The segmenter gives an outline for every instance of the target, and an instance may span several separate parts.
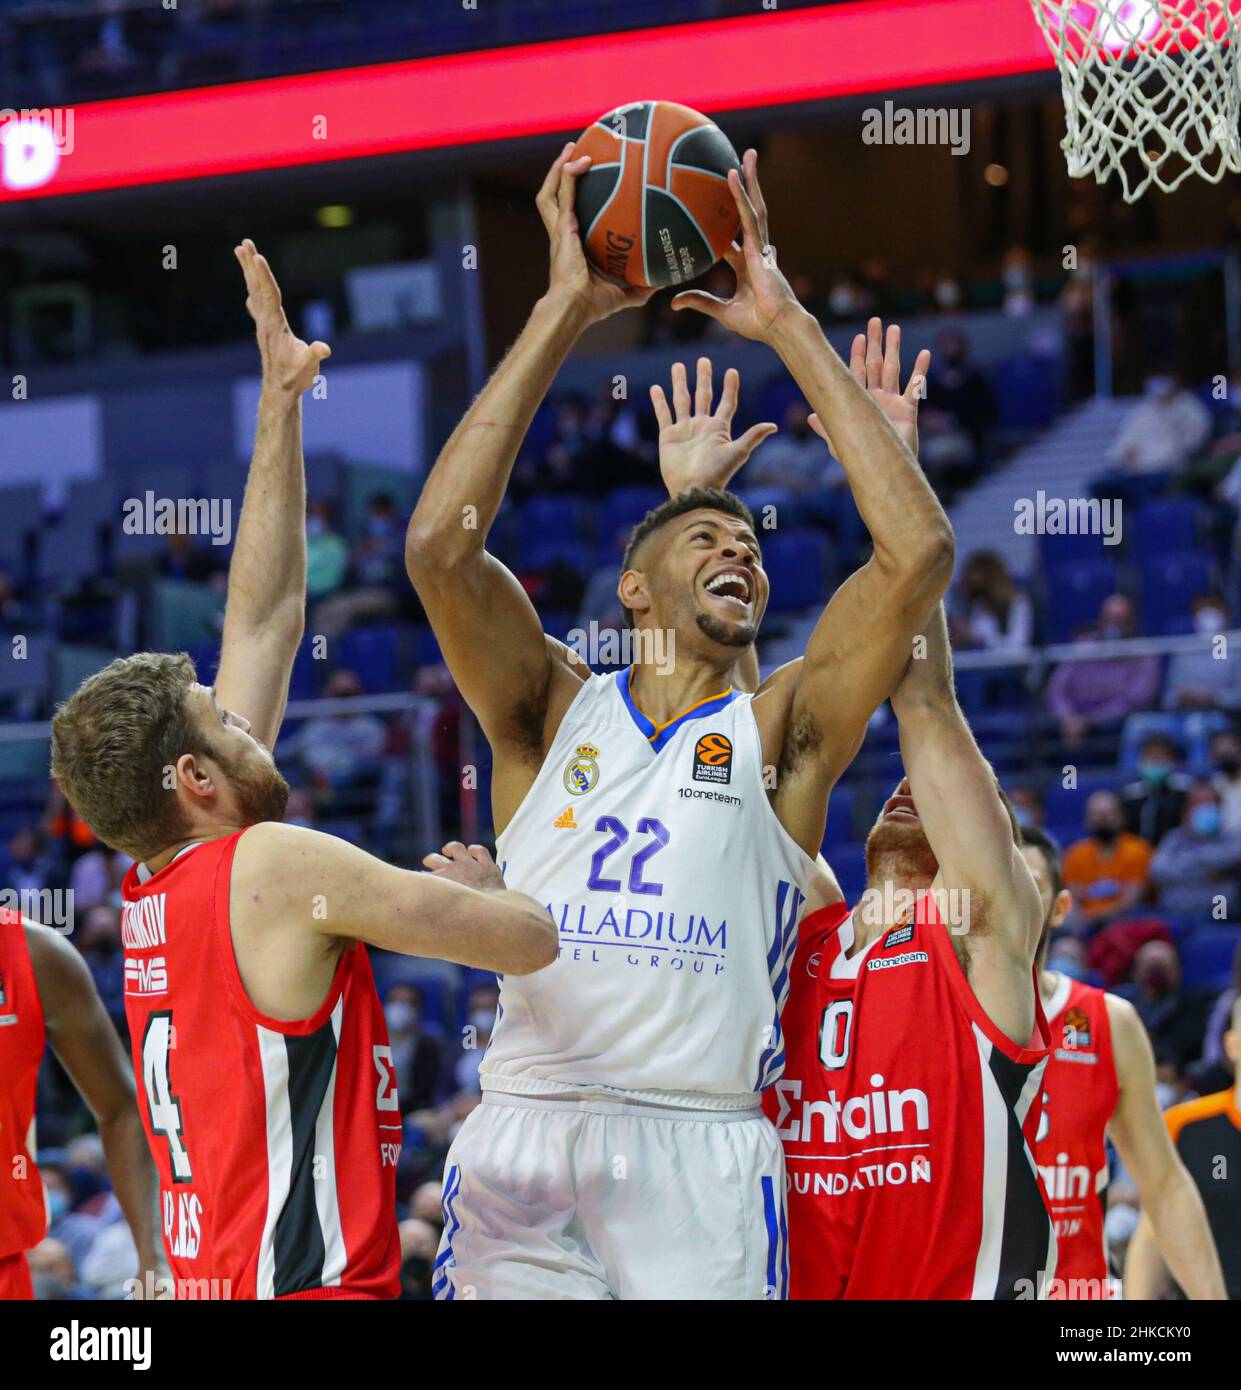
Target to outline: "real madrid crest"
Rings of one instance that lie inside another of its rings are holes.
[[[582,795],[592,790],[599,780],[598,751],[593,745],[583,744],[578,747],[574,756],[567,764],[564,775],[564,785],[572,795]]]

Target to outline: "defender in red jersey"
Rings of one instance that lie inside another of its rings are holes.
[[[155,1221],[156,1177],[146,1146],[124,1053],[82,957],[61,934],[0,909],[0,1300],[31,1299],[33,1292],[25,1253],[43,1240],[47,1226],[46,1198],[35,1159],[35,1098],[39,1069],[48,1041],[96,1119],[115,1192],[132,1230],[139,1257],[138,1277],[145,1283],[163,1278],[164,1268]]]
[[[1035,1143],[1035,1155],[1056,1227],[1059,1259],[1048,1297],[1063,1299],[1100,1299],[1119,1296],[1120,1284],[1111,1274],[1104,1234],[1109,1168],[1106,1140],[1110,1137],[1139,1192],[1143,1212],[1157,1233],[1160,1251],[1192,1298],[1224,1298],[1223,1274],[1200,1195],[1171,1142],[1156,1100],[1154,1054],[1142,1023],[1130,1002],[1046,968],[1050,935],[1070,911],[1071,897],[1061,884],[1059,849],[1045,833],[1033,828],[1025,832],[1023,852],[1038,885],[1045,911],[1037,959],[1039,986],[1051,1033],[1051,1051],[1043,1083],[1043,1111]]]
[[[782,1025],[788,1054],[784,1076],[766,1096],[765,1105],[784,1142],[789,1188],[790,1293],[793,1298],[1008,1299],[1040,1296],[1055,1267],[1055,1241],[1031,1151],[1048,1036],[1032,973],[1042,915],[1036,886],[1018,847],[1019,831],[953,697],[949,645],[941,606],[893,699],[907,774],[884,805],[867,841],[868,888],[853,912],[840,901],[803,921]]]
[[[53,769],[70,802],[99,838],[137,860],[122,889],[126,1002],[146,1133],[160,1173],[163,1235],[180,1297],[395,1297],[400,1263],[392,1180],[401,1136],[393,1067],[364,944],[512,973],[531,972],[555,958],[558,934],[544,907],[508,890],[486,850],[454,844],[427,861],[430,875],[397,869],[332,836],[280,823],[289,790],[271,754],[283,719],[291,670],[305,622],[305,486],[301,447],[301,402],[329,349],[293,337],[269,266],[249,241],[237,248],[264,365],[257,438],[230,571],[219,671],[214,689],[200,685],[188,656],[147,653],[115,661],[80,687],[53,720]]]

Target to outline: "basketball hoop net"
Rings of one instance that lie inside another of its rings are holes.
[[[1237,126],[1241,107],[1241,0],[1030,0],[1059,69],[1066,112],[1066,135],[1062,144],[1071,178],[1093,175],[1099,184],[1118,172],[1127,202],[1135,202],[1152,183],[1169,193],[1195,172],[1215,184],[1228,172],[1241,172],[1241,138]]]

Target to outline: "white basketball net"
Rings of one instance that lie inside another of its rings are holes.
[[[1241,172],[1241,139],[1238,128],[1241,87],[1241,0],[1030,0],[1059,68],[1066,111],[1067,132],[1062,144],[1072,178],[1091,176],[1101,183],[1118,172],[1127,202],[1135,202],[1151,184],[1170,192],[1194,172],[1217,184],[1226,172]]]

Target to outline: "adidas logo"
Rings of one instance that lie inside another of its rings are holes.
[[[553,823],[554,828],[564,828],[573,829],[578,828],[574,815],[573,807],[569,807],[558,816]]]

